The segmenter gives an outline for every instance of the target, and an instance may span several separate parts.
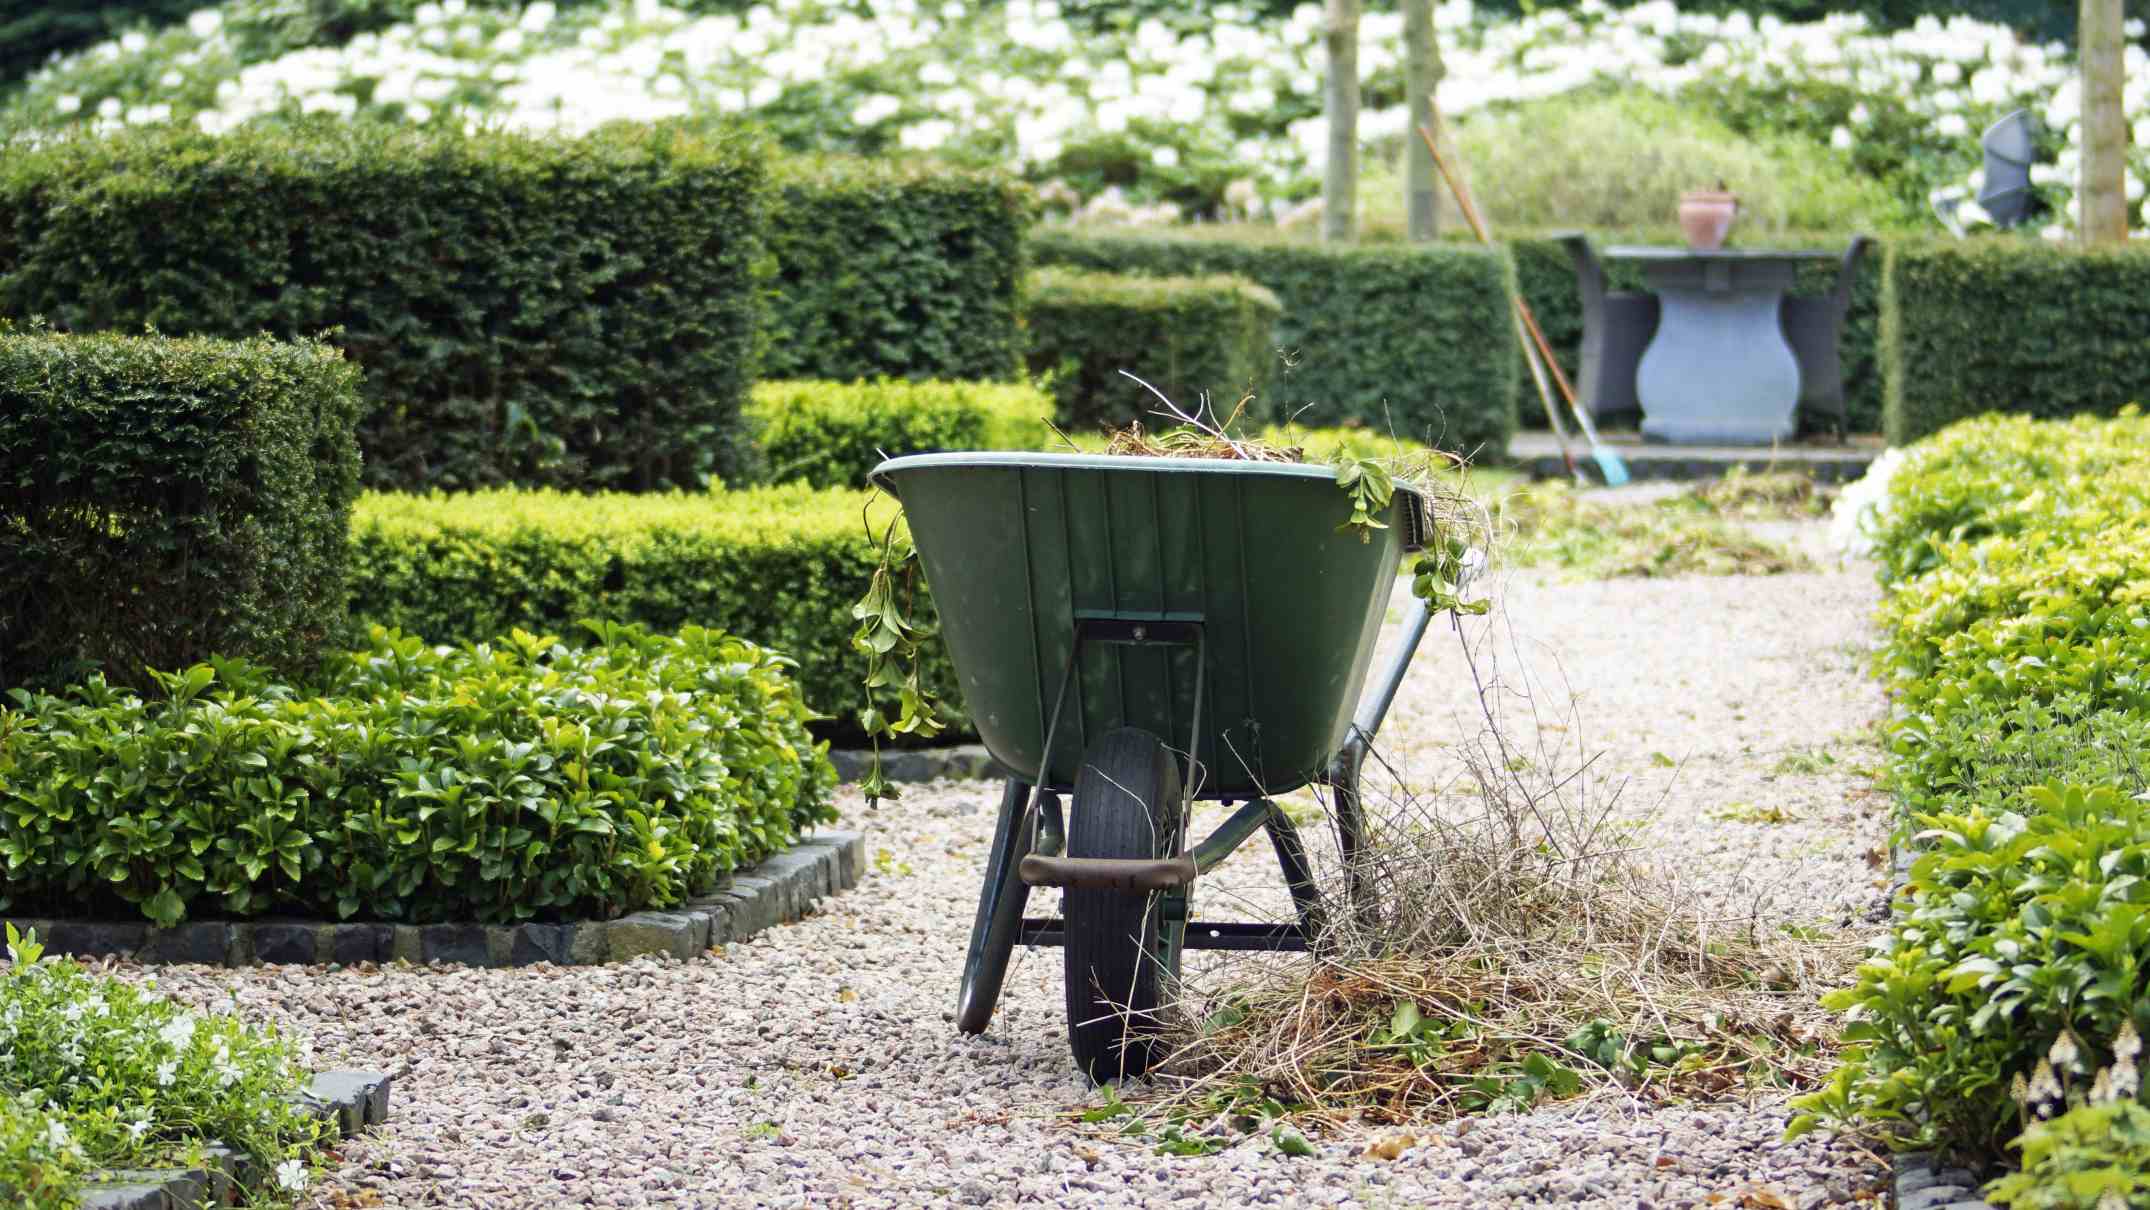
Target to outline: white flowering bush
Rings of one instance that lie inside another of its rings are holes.
[[[9,963],[0,970],[0,1194],[33,1170],[54,1200],[66,1196],[61,1177],[91,1169],[196,1166],[201,1148],[211,1141],[231,1146],[250,1158],[252,1184],[284,1201],[307,1183],[312,1150],[325,1127],[294,1101],[302,1086],[304,1049],[269,1027],[249,1024],[226,1012],[197,1012],[157,996],[154,990],[91,974],[74,961],[45,958],[34,937],[25,937],[7,928]]]
[[[1861,478],[1845,486],[1832,503],[1828,528],[1829,545],[1845,557],[1865,557],[1875,550],[1877,532],[1886,524],[1889,513],[1891,483],[1906,461],[1905,451],[1900,447],[1890,447],[1875,458]]]
[[[234,0],[155,35],[132,34],[60,61],[33,76],[0,115],[0,130],[19,132],[184,121],[212,130],[304,112],[577,131],[609,121],[752,112],[793,148],[938,154],[962,162],[1020,166],[1071,208],[1108,198],[1095,217],[1155,221],[1176,215],[1158,201],[1216,216],[1274,211],[1315,191],[1323,161],[1321,7],[1305,2],[1280,21],[1225,3],[1196,21],[1139,20],[1123,28],[1075,19],[1055,0],[875,0],[870,14],[831,0],[765,0],[737,13],[692,14],[654,0],[620,0],[583,6],[427,0],[408,19],[339,44],[290,48],[294,0]],[[1807,23],[1681,12],[1668,0],[1615,11],[1595,2],[1503,21],[1475,13],[1470,0],[1445,0],[1436,13],[1446,70],[1438,95],[1449,115],[1467,115],[1613,84],[1642,87],[1707,108],[1743,134],[1797,134],[1857,172],[1891,181],[1907,219],[1923,222],[1932,191],[1963,183],[1981,161],[1975,134],[2010,109],[2029,106],[2045,121],[2058,159],[2038,174],[2057,225],[2069,223],[2080,125],[2073,61],[2064,46],[2025,43],[2006,27],[1956,17],[1883,34],[1853,15]],[[1393,150],[1408,136],[1399,13],[1369,12],[1362,23],[1363,134],[1371,148]],[[2139,129],[2129,191],[2139,201],[2150,172],[2150,76],[2138,46],[2130,50],[2128,110]]]

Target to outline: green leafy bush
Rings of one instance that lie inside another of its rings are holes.
[[[2134,1099],[2077,1106],[2048,1120],[2032,1121],[2020,1140],[2023,1169],[1996,1180],[1984,1190],[1988,1199],[2007,1210],[2106,1210],[2113,1206],[2132,1207],[2150,1203],[2150,1110]]]
[[[777,482],[801,480],[818,487],[859,487],[882,457],[940,449],[1041,449],[1048,442],[1053,399],[1029,385],[974,382],[912,382],[885,379],[871,382],[779,381],[757,383],[747,411],[762,449],[766,477]]]
[[[952,171],[944,165],[832,158],[787,162],[778,169],[778,199],[769,221],[768,240],[778,271],[762,372],[769,378],[848,380],[886,376],[1007,381],[1018,374],[1022,352],[1018,296],[1024,263],[1023,237],[1033,214],[1028,192],[1009,178]]]
[[[1505,251],[1438,245],[1321,246],[1248,229],[1233,229],[1216,235],[1102,236],[1066,230],[1040,231],[1031,240],[1032,255],[1041,264],[1150,276],[1238,275],[1268,288],[1281,300],[1276,342],[1282,347],[1268,388],[1268,403],[1276,415],[1300,415],[1305,423],[1324,426],[1358,423],[1464,453],[1503,452],[1513,431],[1520,359],[1509,308],[1515,270]]]
[[[1246,279],[1223,274],[1199,278],[1143,277],[1046,269],[1032,278],[1027,305],[1030,370],[1051,382],[1061,425],[1075,429],[1115,428],[1147,417],[1151,428],[1163,425],[1151,415],[1163,406],[1150,392],[1121,373],[1132,373],[1192,414],[1206,395],[1217,416],[1229,416],[1243,396],[1255,396],[1247,410],[1255,420],[1272,415],[1274,408],[1263,397],[1280,309],[1276,295]]]
[[[8,927],[9,966],[0,973],[0,1194],[10,1194],[7,1205],[60,1208],[76,1203],[75,1180],[83,1169],[198,1166],[201,1147],[214,1142],[234,1148],[247,1159],[242,1189],[284,1201],[308,1185],[311,1152],[324,1139],[325,1125],[296,1101],[304,1082],[301,1047],[268,1025],[250,1025],[227,1013],[194,1011],[134,984],[90,973],[71,960],[42,958],[39,944]]]
[[[698,486],[706,473],[737,474],[746,452],[740,422],[761,320],[765,173],[760,146],[747,136],[619,126],[579,139],[557,139],[321,122],[214,138],[181,127],[98,139],[68,136],[12,152],[0,170],[0,306],[15,316],[43,315],[69,330],[157,328],[170,334],[327,336],[365,370],[364,474],[371,485],[466,487],[512,481],[588,488]]]
[[[846,741],[857,738],[856,719],[866,703],[850,638],[856,624],[851,612],[870,580],[879,556],[867,533],[868,494],[853,490],[820,491],[798,484],[751,490],[633,496],[505,489],[448,496],[367,494],[355,509],[352,536],[352,605],[359,617],[444,641],[479,641],[515,628],[558,630],[586,617],[670,630],[689,623],[717,627],[788,654],[797,664],[796,679],[805,702],[831,718],[822,729]],[[927,678],[948,700],[955,700],[953,673],[936,653]]]
[[[1888,249],[1880,334],[1886,430],[1891,443],[1905,444],[1962,419],[1996,409],[2053,419],[2081,413],[2111,414],[2127,403],[2150,401],[2150,359],[2143,356],[2141,301],[2150,286],[2150,255],[2139,249],[2089,250],[2008,236],[1959,242],[1898,242]]]
[[[809,718],[783,657],[718,631],[688,626],[674,637],[603,623],[586,649],[519,631],[498,643],[440,647],[376,627],[369,645],[337,663],[321,696],[306,696],[244,664],[220,660],[160,676],[161,700],[115,691],[94,677],[65,697],[17,693],[15,709],[0,711],[0,889],[23,910],[100,911],[122,902],[165,927],[196,913],[275,914],[413,922],[597,918],[676,903],[787,844],[803,827],[828,819],[834,772],[804,727]]]
[[[95,665],[114,683],[142,683],[147,668],[189,664],[217,652],[292,668],[310,665],[340,633],[345,605],[346,526],[360,471],[354,432],[360,409],[357,371],[335,351],[311,342],[0,334],[0,687],[66,680]]]
[[[2038,1064],[2064,1030],[2082,1040],[2115,1037],[2125,1021],[2139,1032],[2150,1025],[2150,1005],[2139,994],[2150,952],[2150,811],[2112,788],[2053,785],[2025,792],[2022,811],[1937,813],[1917,819],[1923,850],[1914,862],[1883,950],[1860,965],[1855,985],[1824,997],[1825,1006],[1852,1013],[1844,1026],[1845,1058],[1827,1089],[1793,1102],[1804,1110],[1898,1125],[1900,1143],[1940,1145],[1978,1157],[1998,1157],[2020,1126],[2009,1083]],[[2099,1065],[2113,1056],[2092,1050]]]

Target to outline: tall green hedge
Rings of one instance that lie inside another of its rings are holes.
[[[288,132],[251,131],[216,139],[182,129],[13,150],[0,165],[0,308],[76,330],[157,328],[170,334],[303,336],[324,332],[364,368],[369,415],[361,431],[368,483],[406,487],[467,487],[512,481],[582,488],[696,485],[707,472],[736,473],[744,456],[738,413],[750,381],[761,308],[765,171],[759,144],[745,136],[619,126],[579,140],[416,132],[321,122]]]
[[[1247,409],[1251,419],[1269,419],[1275,414],[1265,397],[1281,304],[1272,292],[1242,277],[1215,275],[1199,278],[1141,277],[1046,268],[1032,277],[1026,309],[1031,372],[1051,379],[1059,424],[1068,429],[1094,430],[1142,419],[1159,428],[1153,414],[1163,406],[1130,373],[1192,413],[1206,394],[1218,415],[1228,415],[1243,396],[1254,395]]]
[[[1507,300],[1515,282],[1513,264],[1504,251],[1442,245],[1379,245],[1336,248],[1248,234],[1098,236],[1057,229],[1034,235],[1031,244],[1036,261],[1106,272],[1158,276],[1238,275],[1274,291],[1283,308],[1277,327],[1278,361],[1271,378],[1268,401],[1279,414],[1302,414],[1303,423],[1323,426],[1353,421],[1429,440],[1445,449],[1500,457],[1515,426],[1515,399],[1520,362]]]
[[[2111,412],[2130,402],[2150,402],[2150,339],[2142,319],[2150,295],[2150,250],[2091,251],[2006,236],[1965,242],[1905,242],[1890,249],[1884,288],[1881,347],[1886,387],[1886,433],[1898,445],[1936,431],[1958,419],[1990,411],[2016,412],[2043,418]]]
[[[768,378],[848,380],[884,377],[1007,380],[1017,376],[1021,355],[1018,298],[1024,262],[1023,237],[1033,212],[1027,191],[1011,179],[957,172],[941,166],[827,158],[785,162],[778,172],[780,199],[770,219],[768,242],[778,267],[763,371]]]
[[[357,370],[334,350],[316,344],[104,336],[0,335],[0,688],[68,679],[94,664],[114,683],[142,684],[149,668],[183,667],[214,655],[249,659],[287,668],[309,668],[327,640],[339,639],[345,606],[346,526],[360,471],[354,429],[360,410]]]
[[[1577,379],[1582,332],[1582,314],[1573,264],[1565,248],[1547,233],[1506,234],[1521,289],[1572,383]],[[1882,425],[1883,382],[1877,353],[1883,256],[1879,245],[1869,248],[1858,269],[1839,347],[1846,394],[1846,430],[1855,433],[1880,432]],[[1834,289],[1839,270],[1837,261],[1801,263],[1794,294],[1824,294]],[[1518,403],[1520,422],[1525,427],[1546,427],[1544,412],[1532,382],[1519,374]],[[1796,236],[1770,240],[1771,246],[1843,252],[1852,236],[1846,235]],[[1608,260],[1605,264],[1611,290],[1646,289],[1638,264]],[[1675,231],[1628,234],[1592,233],[1599,252],[1616,243],[1677,243]],[[1811,431],[1831,429],[1831,424],[1801,416],[1801,428]]]
[[[798,662],[797,680],[807,705],[833,718],[822,730],[841,739],[857,739],[864,663],[851,646],[852,607],[865,592],[878,558],[867,535],[868,493],[795,484],[750,490],[634,495],[500,489],[450,495],[365,494],[355,509],[351,533],[351,607],[357,617],[441,642],[484,641],[518,627],[567,634],[583,619],[639,624],[661,632],[692,624],[718,628],[778,651]],[[960,701],[953,674],[937,650],[927,673],[947,702]],[[894,503],[883,497],[871,515],[882,525],[893,515]]]

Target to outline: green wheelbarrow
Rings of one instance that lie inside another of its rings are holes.
[[[1320,934],[1325,913],[1298,830],[1272,799],[1311,783],[1327,784],[1347,874],[1364,837],[1358,790],[1360,766],[1432,615],[1417,608],[1378,685],[1361,697],[1402,554],[1426,543],[1426,514],[1416,493],[1399,486],[1384,530],[1339,532],[1352,510],[1330,467],[1218,460],[996,453],[941,453],[892,458],[874,470],[872,481],[901,500],[968,711],[991,757],[1008,773],[962,976],[956,1023],[971,1034],[986,1029],[1016,944],[1063,948],[1069,1036],[1076,1064],[1095,1081],[1143,1075],[1159,1057],[1157,1007],[1172,995],[1184,949],[1303,950]],[[1289,924],[1191,921],[1193,883],[1260,830],[1269,836],[1296,910]],[[1196,799],[1238,807],[1206,840],[1187,846],[1188,805]],[[1024,918],[1031,887],[1063,889],[1059,919]],[[1346,883],[1359,911],[1368,888]]]

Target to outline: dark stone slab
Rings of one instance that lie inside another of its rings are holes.
[[[885,750],[881,755],[882,774],[887,780],[910,783],[947,779],[985,779],[1005,776],[983,746],[972,744],[913,750]],[[830,752],[829,756],[842,782],[853,783],[862,780],[872,765],[872,750],[840,750]]]
[[[49,922],[49,934],[41,934],[48,953],[87,957],[113,956],[131,958],[143,948],[149,929],[145,922],[112,923],[57,920]]]
[[[735,877],[732,893],[740,902],[732,920],[735,939],[744,939],[774,926],[784,918],[779,884],[771,879],[752,874]]]
[[[1980,1193],[1982,1184],[1973,1173],[1963,1168],[1939,1165],[1932,1154],[1910,1153],[1895,1157],[1894,1192],[1892,1204],[1900,1210],[1990,1210],[1990,1205]]]
[[[366,1125],[384,1122],[388,1115],[391,1078],[387,1073],[359,1071],[332,1071],[315,1074],[307,1087],[307,1096],[335,1114],[344,1135],[348,1137]]]
[[[221,921],[189,921],[170,929],[150,928],[136,958],[144,962],[222,965],[227,962],[231,939],[231,925]]]
[[[770,856],[757,867],[757,874],[784,882],[789,889],[792,911],[786,915],[804,914],[812,902],[827,895],[830,889],[828,865],[822,853],[810,849],[796,848]]]
[[[99,1183],[84,1185],[80,1200],[81,1210],[167,1210],[168,1204],[163,1183]]]
[[[694,923],[686,914],[665,912],[639,912],[608,922],[606,929],[610,960],[616,962],[644,955],[669,956],[683,961],[693,958],[703,947],[696,944]]]
[[[318,961],[319,928],[312,924],[277,922],[273,923],[259,923],[243,926],[249,932],[254,960],[259,963],[298,964],[312,964]]]
[[[160,1191],[161,1200],[148,1204],[173,1210],[207,1210],[218,1205],[211,1192],[214,1182],[209,1172],[197,1169],[128,1170],[122,1169],[100,1174],[105,1178],[122,1182],[129,1187],[154,1187]]]
[[[1855,436],[1841,443],[1825,441],[1795,441],[1772,446],[1675,445],[1641,441],[1634,433],[1604,433],[1605,445],[1617,453],[1635,481],[1717,479],[1736,466],[1751,472],[1773,470],[1798,472],[1824,483],[1841,483],[1859,479],[1885,445],[1876,437]],[[1543,479],[1569,478],[1566,467],[1558,452],[1558,444],[1550,430],[1518,431],[1508,446],[1509,460],[1531,477]],[[1593,475],[1588,443],[1572,434],[1568,444],[1577,464]]]
[[[384,924],[346,923],[335,926],[330,946],[329,960],[344,965],[351,965],[360,962],[381,962],[391,959],[394,939],[394,926]]]
[[[437,924],[422,926],[420,933],[422,961],[429,963],[437,961],[477,966],[489,966],[489,949],[484,926],[472,924]]]
[[[508,963],[519,966],[543,962],[565,965],[571,964],[574,926],[568,925],[523,923],[511,929]]]

